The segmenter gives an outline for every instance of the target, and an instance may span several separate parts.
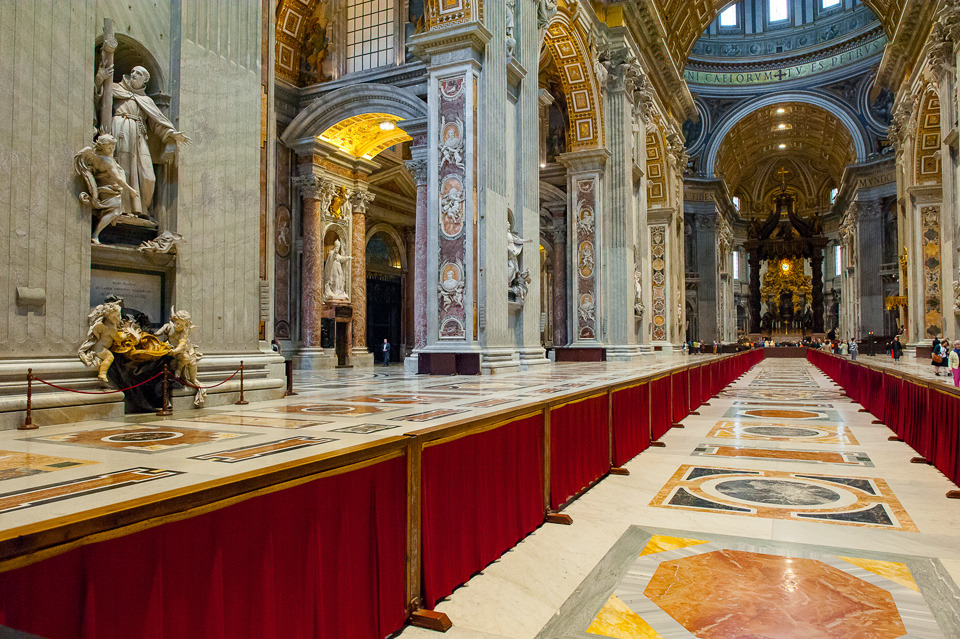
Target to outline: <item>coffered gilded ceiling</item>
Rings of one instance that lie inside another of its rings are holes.
[[[799,164],[809,166],[810,172],[827,175],[834,184],[839,184],[845,167],[856,160],[853,138],[844,124],[835,116],[819,106],[800,103],[785,103],[762,108],[744,118],[728,133],[720,147],[716,164],[717,175],[725,178],[732,192],[739,190],[750,193],[762,193],[768,185],[754,183],[766,174],[765,167],[781,158],[788,158]],[[813,196],[820,185],[811,185],[809,196]]]

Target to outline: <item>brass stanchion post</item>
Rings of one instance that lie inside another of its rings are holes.
[[[162,399],[162,408],[156,412],[157,416],[169,416],[173,413],[171,406],[169,395],[169,390],[168,377],[169,373],[167,365],[164,363],[162,387],[163,388]]]
[[[236,402],[235,405],[246,405],[250,403],[244,400],[244,364],[241,359],[240,366],[240,396],[239,401]]]
[[[23,425],[18,427],[18,430],[31,430],[36,429],[39,427],[33,423],[32,416],[32,384],[34,377],[32,370],[33,369],[29,367],[27,377],[26,408],[25,420]]]

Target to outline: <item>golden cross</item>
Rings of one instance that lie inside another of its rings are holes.
[[[784,167],[775,174],[780,177],[782,186],[786,184],[786,177],[791,173]]]

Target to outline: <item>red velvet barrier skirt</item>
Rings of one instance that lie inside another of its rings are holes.
[[[901,400],[900,422],[902,433],[901,438],[921,456],[929,459],[930,449],[930,436],[924,434],[924,422],[925,396],[927,389],[912,383],[904,381],[902,385]]]
[[[651,412],[651,440],[658,440],[666,434],[672,426],[670,401],[671,381],[668,375],[650,382]]]
[[[688,416],[689,412],[688,405],[688,371],[684,370],[671,375],[672,393],[672,418],[674,422],[679,422]]]
[[[648,393],[649,389],[648,384],[644,383],[639,385],[612,393],[613,411],[613,427],[614,465],[621,466],[649,447],[650,439]]]
[[[551,508],[558,509],[568,500],[609,471],[609,440],[607,396],[603,395],[562,406],[551,411]]]
[[[693,368],[689,369],[690,396],[690,408],[691,412],[697,409],[702,403],[702,384],[703,378],[702,376],[703,366]]]
[[[883,412],[880,418],[884,423],[899,436],[901,436],[901,432],[899,428],[899,423],[900,402],[902,386],[902,379],[890,375],[884,374],[882,383],[883,389]]]
[[[544,520],[543,495],[543,417],[539,414],[494,429],[424,448],[422,459],[422,509],[423,585],[426,603],[430,608],[477,572],[498,558],[539,526]]]
[[[954,395],[940,391],[929,391],[931,409],[927,412],[936,419],[932,427],[935,432],[934,443],[931,461],[935,467],[956,484],[960,485],[960,438],[960,399]]]
[[[251,638],[324,637],[378,639],[398,630],[405,623],[406,459],[397,457],[374,465],[247,500],[222,509],[87,546],[0,575],[0,624],[57,639],[81,637],[90,639],[184,637]]]

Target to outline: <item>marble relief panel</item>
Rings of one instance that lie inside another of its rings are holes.
[[[576,318],[575,322],[577,329],[576,334],[578,340],[597,340],[597,310],[599,306],[596,265],[597,232],[596,221],[597,190],[598,178],[594,176],[589,178],[575,180],[575,201],[576,221],[574,235],[576,239],[576,250],[575,254],[577,278]]]
[[[922,228],[922,247],[925,331],[928,338],[934,338],[941,334],[943,329],[943,319],[941,273],[940,220],[940,206],[930,206],[921,208]]]
[[[439,158],[439,269],[438,278],[439,312],[438,325],[440,340],[463,340],[467,338],[465,301],[467,252],[466,235],[468,193],[466,161],[466,132],[468,78],[466,73],[439,79],[439,137],[438,142]]]
[[[657,341],[664,341],[668,340],[667,329],[667,293],[666,262],[666,226],[658,225],[650,227],[650,235],[652,278],[652,293],[653,327],[652,340]]]

